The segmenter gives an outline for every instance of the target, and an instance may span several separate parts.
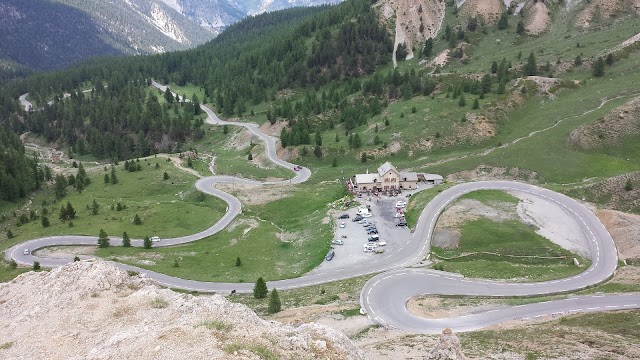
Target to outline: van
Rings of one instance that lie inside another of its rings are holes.
[[[156,236],[154,236],[149,239],[153,242],[157,242],[160,241],[160,237]]]
[[[369,214],[369,209],[367,207],[363,206],[362,206],[358,208],[358,214],[362,215],[367,214]]]
[[[379,241],[380,239],[379,235],[375,234],[373,235],[369,237],[368,236],[368,241],[371,242]]]

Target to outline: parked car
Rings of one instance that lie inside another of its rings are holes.
[[[366,224],[369,222],[365,219],[362,219],[357,222],[360,224]]]
[[[402,227],[407,226],[407,222],[404,220],[402,220],[396,224],[396,226],[400,226]]]
[[[341,228],[345,228],[346,226],[345,222],[341,222],[339,226]]]
[[[403,212],[396,212],[398,213],[394,214],[394,218],[403,218],[404,216]]]
[[[372,217],[372,214],[370,213],[366,213],[361,216],[364,218],[368,218]]]
[[[376,229],[369,229],[368,231],[367,229],[367,234],[370,235],[378,234],[378,230]]]
[[[385,246],[388,244],[385,242],[380,242],[379,241],[378,246]]]
[[[336,245],[344,245],[344,241],[339,239],[334,239],[336,240],[332,240],[331,244]]]
[[[28,255],[30,254],[30,250],[28,249],[24,249],[23,253],[24,255]]]
[[[401,200],[396,202],[396,207],[401,208],[402,208],[406,206],[406,202]]]
[[[153,242],[157,242],[161,240],[160,237],[156,236],[154,236],[149,239]]]
[[[356,215],[352,220],[353,222],[357,222],[363,219],[363,217],[359,215]]]
[[[366,252],[370,252],[374,251],[377,247],[377,245],[375,244],[365,244],[363,247],[363,251]]]
[[[374,253],[379,254],[384,253],[385,251],[385,249],[379,248],[375,248],[374,251]]]
[[[380,240],[380,239],[379,235],[375,234],[377,235],[373,235],[367,238],[369,239],[366,239],[370,242],[376,242]]]
[[[335,252],[332,248],[327,254],[325,257],[326,262],[327,261],[331,261],[335,255]]]
[[[347,214],[343,214],[338,217],[340,219],[348,219],[350,216]]]

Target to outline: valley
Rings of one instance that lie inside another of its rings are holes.
[[[638,8],[633,0],[610,3],[529,1],[510,7],[500,1],[431,2],[349,0],[338,6],[309,10],[297,9],[252,17],[228,29],[210,43],[191,51],[79,65],[61,73],[40,74],[0,87],[1,141],[5,157],[0,168],[0,248],[6,251],[0,277],[5,282],[33,268],[35,273],[19,276],[14,283],[47,276],[41,267],[57,274],[103,266],[126,275],[173,289],[154,297],[175,299],[173,293],[187,292],[196,299],[220,298],[245,304],[262,316],[296,326],[313,320],[347,334],[334,351],[352,342],[364,352],[352,351],[352,358],[437,357],[446,352],[450,358],[539,359],[548,358],[633,358],[640,354],[634,332],[638,309],[638,194],[640,167],[638,149]],[[443,175],[445,184],[433,186],[419,182],[419,190],[394,194],[360,194],[346,186],[355,174],[373,173],[387,161],[403,171]],[[369,205],[383,242],[374,253],[360,250],[360,224],[337,219],[342,214],[354,215],[358,205]],[[222,357],[292,358],[283,342],[234,348],[227,340]],[[0,338],[0,351],[23,351],[21,339]],[[26,92],[38,109],[23,109],[16,100]],[[255,295],[260,281],[265,279],[269,302]],[[394,226],[394,211],[406,220],[407,229]],[[108,234],[107,247],[97,240],[98,231]],[[0,286],[0,299],[10,291],[11,283]],[[75,218],[61,218],[73,203]],[[601,17],[592,7],[606,7]]]

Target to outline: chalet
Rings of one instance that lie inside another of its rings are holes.
[[[350,188],[357,192],[370,191],[374,192],[379,191],[392,191],[416,189],[419,181],[435,184],[441,184],[443,180],[442,176],[431,174],[422,174],[411,172],[399,172],[391,163],[387,162],[378,168],[376,173],[356,174],[351,181]]]

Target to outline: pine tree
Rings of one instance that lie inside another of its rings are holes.
[[[322,156],[322,150],[320,146],[318,145],[317,144],[314,148],[314,154],[317,158],[321,158]]]
[[[536,76],[538,71],[535,56],[533,52],[531,52],[528,58],[527,63],[525,67],[525,75],[530,76]]]
[[[127,233],[128,232],[124,232],[123,234],[122,245],[124,247],[131,247],[131,242],[129,237]]]
[[[434,39],[430,38],[426,40],[423,50],[423,56],[426,57],[430,57],[432,53],[433,49],[433,40]]]
[[[503,12],[497,24],[498,29],[501,30],[507,29],[509,25],[508,20],[508,16],[507,12]]]
[[[334,156],[332,163],[332,167],[337,167],[337,160]]]
[[[577,55],[574,61],[574,65],[577,66],[583,65],[582,64],[582,60],[581,55]]]
[[[240,267],[242,264],[240,257],[237,257],[236,260],[235,265],[236,267]]]
[[[50,226],[50,221],[49,223],[48,217],[44,216],[42,216],[41,223],[44,228],[45,226],[45,228]]]
[[[606,65],[611,66],[613,65],[615,61],[614,57],[612,53],[609,53],[607,56],[605,61]]]
[[[361,155],[361,161],[362,163],[366,163],[368,159],[366,152],[363,152]]]
[[[169,87],[167,87],[164,94],[164,97],[167,103],[172,104],[174,101],[174,97]]]
[[[167,172],[165,171],[163,175],[163,179],[166,180],[170,179],[169,178],[169,176]]]
[[[479,100],[477,99],[475,99],[473,103],[472,109],[479,109]]]
[[[321,146],[322,146],[322,138],[319,130],[317,130],[315,134],[315,141],[316,145]]]
[[[135,214],[133,221],[134,225],[141,225],[142,223],[142,221],[138,214]]]
[[[336,143],[339,142],[339,136],[337,132],[335,136],[335,141]]]
[[[355,148],[357,148],[361,147],[362,144],[361,139],[358,133],[355,133],[353,137],[353,147]]]
[[[106,248],[110,246],[110,241],[106,232],[102,229],[101,229],[99,234],[98,241],[98,247],[101,248]]]
[[[110,178],[108,174],[105,174],[104,177],[104,182],[105,184],[109,184],[110,182]]]
[[[115,167],[112,166],[111,169],[111,183],[113,184],[117,184],[118,182],[118,180],[116,174]]]
[[[464,94],[461,94],[458,104],[461,108],[462,107],[466,106],[466,100]]]
[[[492,74],[496,74],[498,70],[498,63],[495,61],[494,60],[491,66],[491,72]]]
[[[59,215],[59,219],[62,221],[66,221],[68,218],[67,211],[66,207],[62,206],[61,207]]]
[[[225,124],[223,127],[223,134],[227,134],[229,133],[229,129],[228,125]]]
[[[67,202],[66,209],[66,214],[67,218],[72,219],[74,219],[76,215],[76,212],[70,202]]]
[[[13,232],[12,232],[9,228],[6,232],[7,239],[12,239],[14,236]]]
[[[99,206],[96,200],[94,199],[92,203],[91,209],[92,215],[97,215],[98,213]]]
[[[592,71],[593,76],[598,77],[603,77],[605,73],[605,63],[604,59],[601,57],[593,64],[592,68],[593,72]]]
[[[271,293],[269,300],[268,311],[269,314],[273,314],[281,311],[281,302],[278,294],[277,289],[274,288]]]
[[[262,277],[259,277],[256,282],[255,287],[254,285],[253,292],[254,298],[259,299],[266,298],[268,291],[266,283]]]
[[[517,34],[522,35],[525,33],[525,28],[524,24],[522,20],[521,20],[517,23],[516,32]]]
[[[625,185],[625,190],[628,191],[632,191],[633,189],[633,184],[631,178],[628,178]]]
[[[143,247],[146,249],[151,249],[153,244],[151,239],[147,236],[145,236],[143,240]]]
[[[385,120],[384,122],[385,126],[389,126],[390,122],[389,123],[389,118],[386,118],[385,116]]]
[[[253,157],[251,152],[250,151],[247,157],[248,160],[251,161],[253,160]]]
[[[33,270],[39,270],[41,267],[39,262],[37,261],[36,260],[33,264]]]

